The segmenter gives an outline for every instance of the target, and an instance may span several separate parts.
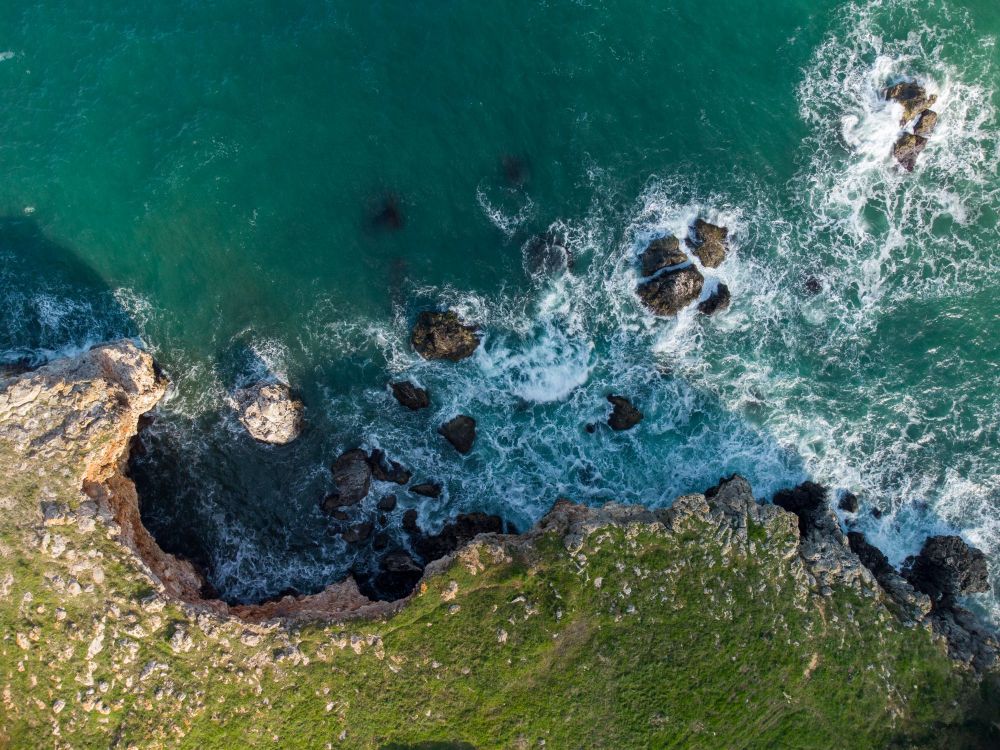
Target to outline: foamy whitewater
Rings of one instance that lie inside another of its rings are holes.
[[[159,486],[162,498],[144,503],[144,517],[168,548],[193,544],[220,592],[230,600],[254,600],[286,589],[313,590],[365,565],[370,551],[351,551],[331,528],[318,503],[331,486],[330,460],[356,444],[381,449],[413,471],[414,481],[441,481],[443,498],[428,500],[376,482],[357,519],[373,516],[378,498],[393,491],[403,508],[418,507],[422,527],[436,529],[457,512],[491,511],[526,529],[561,496],[592,504],[613,500],[662,507],[681,493],[703,490],[734,471],[748,477],[760,499],[809,477],[830,487],[832,503],[848,489],[861,497],[861,511],[842,520],[861,528],[897,565],[932,533],[958,532],[989,555],[994,592],[1000,588],[1000,425],[996,400],[1000,351],[996,342],[998,122],[992,102],[997,71],[994,38],[954,51],[971,26],[961,12],[949,11],[951,24],[928,26],[919,3],[893,1],[850,4],[802,71],[797,91],[798,114],[809,129],[798,171],[781,195],[747,174],[730,193],[714,192],[697,170],[649,176],[645,189],[622,204],[600,164],[589,169],[592,209],[551,225],[575,260],[570,272],[534,276],[526,287],[482,295],[468,289],[403,285],[391,316],[362,318],[321,291],[292,338],[280,339],[249,326],[232,339],[214,342],[225,355],[216,361],[165,350],[150,330],[156,314],[140,294],[121,288],[112,297],[124,314],[98,313],[54,289],[23,299],[8,282],[5,302],[33,332],[9,331],[4,358],[43,360],[117,332],[140,336],[171,362],[174,386],[144,441],[149,453],[139,463],[139,488]],[[650,316],[636,299],[637,256],[654,237],[683,236],[698,216],[730,228],[731,253],[719,269],[705,269],[705,298],[723,281],[734,299],[729,311],[709,318],[690,307],[671,321]],[[293,382],[295,372],[310,372],[318,386],[306,396],[310,426],[298,445],[271,449],[251,443],[225,404],[227,392],[265,376]],[[417,309],[448,306],[483,327],[484,343],[471,359],[457,364],[423,361],[409,347],[409,328]],[[900,105],[884,102],[880,90],[906,76],[937,95],[938,126],[912,174],[903,173],[891,157],[899,132]],[[469,198],[506,239],[543,211],[524,191],[479,185]],[[463,458],[444,444],[435,427],[460,412],[478,420],[476,450]],[[609,392],[629,396],[646,417],[629,433],[584,429],[607,420]],[[386,383],[406,377],[431,390],[432,408],[413,414],[395,404]],[[1000,622],[996,593],[972,602]],[[902,40],[884,30],[902,19],[913,31]],[[349,379],[347,363],[367,374],[364,387]],[[819,279],[823,291],[812,296],[804,288],[806,279]],[[397,512],[389,528],[405,546]],[[187,525],[194,506],[202,527]]]

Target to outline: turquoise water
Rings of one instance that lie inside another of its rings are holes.
[[[216,587],[230,600],[253,600],[292,587],[306,592],[368,564],[371,551],[347,549],[317,503],[331,486],[328,464],[344,448],[380,446],[417,475],[445,483],[445,497],[431,501],[398,491],[401,508],[418,508],[423,526],[434,529],[456,512],[487,509],[525,528],[562,495],[593,503],[611,499],[660,505],[739,470],[762,497],[808,476],[863,498],[858,523],[899,563],[929,532],[953,528],[989,552],[995,585],[1000,583],[1000,456],[998,306],[998,6],[992,2],[672,2],[343,2],[332,3],[8,3],[0,29],[0,295],[0,353],[37,362],[115,335],[141,336],[175,382],[136,464],[144,517],[164,546],[202,561]],[[635,255],[653,235],[684,230],[699,215],[730,226],[735,251],[708,279],[728,283],[735,302],[723,316],[656,320],[634,299]],[[225,393],[266,373],[284,378],[304,395],[309,429],[290,447],[264,447],[245,436],[226,405]],[[915,77],[938,94],[939,127],[913,174],[903,174],[890,160],[899,116],[876,92],[901,76]],[[408,327],[420,309],[449,305],[483,326],[486,341],[477,356],[460,364],[422,362],[407,347]],[[568,275],[531,277],[523,256],[531,236],[551,228],[566,237],[577,263]],[[632,396],[647,418],[630,433],[585,433],[584,424],[604,419],[611,390]],[[477,417],[480,435],[474,453],[461,458],[435,434],[436,425],[460,411]],[[431,389],[434,409],[412,414],[397,407],[384,385],[404,376]],[[397,200],[404,224],[396,230],[371,221],[387,200]],[[389,487],[377,487],[357,516],[364,519]],[[505,176],[503,160],[523,165],[519,181]],[[808,276],[823,281],[820,295],[805,293]],[[984,595],[977,603],[996,613],[998,598]]]

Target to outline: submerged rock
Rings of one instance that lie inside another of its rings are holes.
[[[388,459],[383,451],[379,449],[374,449],[371,453],[369,460],[372,476],[375,480],[392,482],[397,484],[404,485],[410,480],[412,474],[400,464],[398,462]]]
[[[894,147],[893,154],[898,163],[907,171],[913,171],[918,156],[924,149],[928,141],[926,137],[914,134],[904,133],[897,141]]]
[[[954,535],[932,536],[926,540],[920,553],[910,557],[904,562],[903,575],[919,590],[929,595],[935,603],[962,595],[990,591],[990,586],[985,556],[982,551],[970,546],[960,537]]]
[[[427,360],[444,359],[458,361],[471,356],[479,345],[480,339],[474,327],[464,323],[455,311],[423,311],[418,317],[411,334],[411,343],[415,351]]]
[[[428,391],[420,387],[409,381],[398,381],[390,384],[393,395],[400,404],[413,411],[429,407],[430,403]]]
[[[687,262],[687,256],[681,248],[679,240],[673,234],[665,237],[654,239],[639,256],[642,276],[647,277],[666,267],[677,265]]]
[[[439,498],[443,489],[441,483],[429,482],[424,483],[417,484],[410,486],[410,491],[418,495],[430,498]],[[405,526],[406,518],[404,514],[404,528]],[[416,515],[416,511],[413,511],[415,520]]]
[[[278,445],[288,443],[298,437],[303,427],[303,403],[293,396],[289,387],[283,383],[261,382],[247,388],[237,390],[233,396],[233,403],[240,421],[254,439],[265,443]]]
[[[931,107],[937,99],[936,95],[928,95],[923,87],[913,82],[902,82],[884,89],[883,94],[885,99],[900,103],[903,107],[903,115],[900,121],[900,125],[904,125],[915,117]]]
[[[823,291],[823,286],[822,282],[818,277],[810,276],[804,281],[804,290],[810,295],[816,295]]]
[[[697,219],[692,228],[692,236],[685,241],[705,267],[712,268],[718,267],[726,258],[728,247],[728,228],[711,224],[701,219]]]
[[[438,430],[455,449],[462,454],[468,454],[472,449],[476,435],[476,420],[468,415],[458,415],[441,426]]]
[[[729,306],[731,302],[731,295],[727,285],[720,282],[717,286],[716,290],[705,300],[698,305],[698,311],[706,315],[712,315],[720,311],[726,310]]]
[[[397,231],[403,228],[405,222],[405,218],[401,207],[399,197],[395,194],[391,193],[384,196],[373,213],[371,219],[372,226],[391,231]]]
[[[683,268],[665,272],[638,285],[636,291],[643,304],[654,314],[662,316],[673,316],[699,297],[703,287],[704,279],[701,273],[692,265]]]
[[[524,256],[525,268],[530,276],[554,276],[573,268],[573,256],[564,239],[559,235],[551,231],[532,237],[524,247]]]
[[[617,431],[622,431],[630,429],[639,423],[644,418],[642,412],[633,405],[627,398],[616,395],[608,395],[607,400],[614,406],[611,414],[608,418],[608,423],[611,428]]]
[[[355,505],[365,498],[369,492],[372,475],[372,471],[367,455],[364,450],[358,448],[347,451],[337,458],[333,465],[332,470],[336,489],[335,493],[339,507]]]

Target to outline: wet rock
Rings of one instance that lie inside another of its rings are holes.
[[[597,429],[597,425],[593,423],[586,423],[584,430],[589,434],[594,434]]]
[[[823,291],[823,286],[822,282],[818,277],[810,276],[804,281],[804,288],[808,295],[816,295]]]
[[[883,515],[883,511],[877,506],[873,506],[870,512],[872,516],[876,519],[881,519]]]
[[[365,521],[343,532],[342,537],[345,542],[352,544],[360,543],[366,541],[370,536],[375,525],[369,521]]]
[[[877,580],[892,574],[896,574],[895,568],[890,564],[887,557],[876,547],[868,542],[864,534],[856,531],[852,531],[847,534],[848,541],[852,551],[857,554],[863,565],[875,575]]]
[[[842,510],[849,513],[857,513],[859,508],[859,502],[857,497],[855,494],[848,491],[842,495],[838,504],[838,507]]]
[[[458,415],[441,426],[438,431],[460,454],[468,454],[472,449],[476,435],[476,420],[468,415]]]
[[[807,481],[793,488],[780,490],[773,496],[773,503],[795,514],[799,520],[800,535],[804,537],[823,520],[827,506],[827,492],[826,488],[812,481]]]
[[[338,502],[343,506],[355,505],[366,497],[370,488],[372,473],[367,454],[360,447],[345,452],[335,460],[332,468]]]
[[[643,418],[642,412],[633,405],[627,398],[613,394],[607,396],[607,400],[612,404],[613,408],[611,415],[608,418],[608,423],[611,428],[617,431],[622,431],[630,429],[639,423]]]
[[[423,567],[408,553],[402,550],[394,550],[384,555],[379,563],[379,571],[372,583],[374,588],[380,597],[390,601],[399,599],[409,594],[417,584],[423,572]]]
[[[849,547],[858,557],[860,561],[874,576],[881,587],[889,596],[891,606],[905,622],[919,622],[931,611],[931,602],[927,596],[914,590],[913,586],[902,577],[889,562],[885,555],[876,547],[868,542],[864,534],[856,531],[850,531],[847,536]]]
[[[383,481],[392,482],[397,484],[404,485],[411,479],[412,474],[400,464],[398,462],[388,459],[383,451],[379,449],[374,449],[369,458],[369,463],[371,470],[372,477],[379,481]]]
[[[479,513],[459,514],[453,521],[446,524],[438,534],[417,536],[413,541],[414,548],[426,562],[438,559],[455,551],[481,533],[503,533],[503,520],[498,516]]]
[[[411,486],[410,489],[415,494],[430,498],[439,498],[442,492],[442,485],[438,483],[428,482]]]
[[[917,158],[927,145],[927,138],[920,135],[904,133],[897,141],[893,150],[893,154],[898,163],[907,171],[913,171]]]
[[[699,297],[705,280],[700,272],[691,265],[683,268],[665,272],[638,285],[636,291],[643,304],[654,314],[662,316],[673,316]]]
[[[417,523],[418,513],[415,509],[410,509],[405,511],[402,517],[402,528],[408,532],[419,532],[419,527]]]
[[[524,262],[527,273],[532,276],[555,276],[567,270],[571,270],[574,264],[573,256],[564,239],[552,231],[532,237],[524,246]]]
[[[928,109],[921,113],[914,127],[914,133],[920,136],[927,137],[931,135],[936,125],[938,116],[936,112]]]
[[[396,508],[397,502],[397,497],[393,493],[380,498],[377,504],[377,509],[384,512],[391,512]]]
[[[712,268],[718,267],[726,258],[728,247],[728,228],[711,224],[701,219],[697,219],[692,228],[692,236],[685,241],[705,267]]]
[[[731,301],[731,294],[727,285],[720,282],[717,286],[716,290],[705,300],[698,305],[699,312],[706,315],[712,315],[720,311],[728,309]]]
[[[429,407],[430,403],[428,391],[420,387],[409,381],[398,381],[390,384],[393,395],[400,404],[409,409],[414,411]]]
[[[917,589],[929,595],[935,603],[951,601],[955,596],[989,591],[990,587],[985,555],[982,551],[970,546],[957,535],[944,535],[927,538],[918,556],[910,556],[904,563],[902,574]]]
[[[479,345],[480,339],[474,327],[464,323],[454,311],[439,312],[435,311],[423,311],[418,317],[411,334],[411,343],[415,351],[427,360],[444,359],[458,361],[471,356]]]
[[[688,259],[685,253],[680,247],[680,242],[674,235],[654,239],[639,256],[642,276],[647,277],[666,267],[685,263]]]
[[[903,115],[900,121],[900,125],[904,125],[909,121],[931,107],[937,99],[936,95],[928,95],[923,87],[913,82],[902,82],[884,89],[883,94],[885,99],[898,102],[903,106]]]
[[[374,550],[379,551],[386,549],[389,545],[390,539],[389,535],[384,532],[378,532],[373,539],[372,546]]]
[[[336,492],[332,492],[324,497],[320,504],[321,509],[337,520],[347,520],[348,514],[341,509],[348,507],[349,504],[342,501],[340,495]]]
[[[303,425],[303,403],[293,396],[289,387],[283,383],[261,382],[247,388],[237,390],[233,395],[232,402],[240,421],[254,439],[265,443],[278,445],[289,443],[300,435]]]

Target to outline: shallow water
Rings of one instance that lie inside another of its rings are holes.
[[[809,476],[862,497],[861,527],[898,563],[931,531],[957,530],[989,553],[994,585],[1000,584],[1000,460],[998,307],[997,41],[1000,13],[993,2],[777,2],[738,9],[714,0],[670,4],[522,1],[503,5],[399,2],[288,3],[267,11],[232,2],[174,7],[105,1],[77,11],[58,3],[30,3],[0,31],[0,168],[0,297],[0,350],[4,359],[44,359],[117,335],[141,335],[175,382],[135,465],[145,519],[164,546],[201,560],[224,597],[250,601],[291,587],[310,592],[366,562],[368,551],[348,551],[317,505],[330,486],[329,462],[345,448],[379,446],[422,478],[444,482],[445,496],[432,501],[378,485],[358,515],[371,514],[378,495],[398,491],[401,509],[419,508],[423,525],[434,529],[457,511],[488,510],[527,527],[561,495],[592,503],[613,499],[659,505],[738,470],[762,497]],[[735,250],[720,268],[707,271],[706,296],[718,279],[730,286],[734,303],[725,315],[656,320],[634,298],[635,256],[652,237],[685,229],[698,215],[728,225]],[[254,445],[226,409],[225,393],[270,372],[300,389],[308,409],[308,431],[292,446]],[[877,91],[902,76],[914,76],[938,95],[939,126],[911,175],[891,162],[899,114]],[[422,362],[407,346],[409,325],[420,308],[450,305],[484,327],[484,347],[462,364]],[[530,276],[525,255],[531,236],[551,228],[565,239],[576,260],[571,274]],[[583,428],[606,418],[608,392],[630,395],[647,418],[628,434]],[[436,426],[460,411],[480,421],[476,449],[462,458],[435,433]],[[385,383],[406,376],[431,389],[433,409],[411,414],[394,404]],[[389,202],[399,207],[399,228],[373,220]],[[997,596],[977,600],[997,616]],[[822,281],[819,295],[806,292],[809,277]]]

